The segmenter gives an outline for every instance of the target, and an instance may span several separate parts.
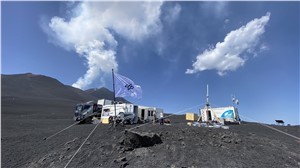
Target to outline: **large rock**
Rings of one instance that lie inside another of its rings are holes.
[[[162,142],[161,138],[158,134],[152,133],[148,133],[142,134],[137,132],[125,131],[124,135],[121,140],[120,143],[127,148],[131,149],[143,147],[148,147],[153,146],[156,144],[161,144]]]

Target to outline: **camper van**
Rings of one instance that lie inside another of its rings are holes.
[[[137,115],[138,117],[138,107],[137,105],[129,104],[118,104],[114,105],[105,105],[102,107],[102,111],[101,118],[103,119],[111,117],[116,117],[126,124],[126,123],[131,124],[137,123],[138,120]]]

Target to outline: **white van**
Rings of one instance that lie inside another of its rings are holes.
[[[137,117],[138,115],[138,106],[131,104],[117,104],[115,105],[105,105],[102,107],[102,111],[101,118],[114,117],[116,117],[122,120],[123,123],[128,123],[132,124],[137,123],[138,119]]]

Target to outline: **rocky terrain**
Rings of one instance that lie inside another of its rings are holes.
[[[2,75],[1,116],[1,167],[66,167],[114,167],[222,167],[300,167],[300,140],[296,139],[256,123],[244,122],[240,125],[231,125],[229,129],[198,127],[188,126],[183,115],[170,116],[171,124],[167,125],[152,124],[119,126],[115,128],[110,125],[96,124],[81,124],[75,125],[57,134],[56,133],[73,124],[72,120],[74,105],[80,101],[86,101],[99,98],[84,91],[63,85],[55,79],[39,75],[24,74],[20,75]],[[300,126],[281,126],[270,125],[270,126],[300,138]],[[71,161],[71,158],[81,145],[81,148]],[[95,127],[93,132],[84,144],[83,143]]]

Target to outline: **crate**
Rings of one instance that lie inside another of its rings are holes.
[[[101,119],[101,123],[104,124],[109,124],[109,117],[102,117]]]
[[[196,121],[198,118],[197,114],[193,113],[186,113],[186,120],[191,121]]]

